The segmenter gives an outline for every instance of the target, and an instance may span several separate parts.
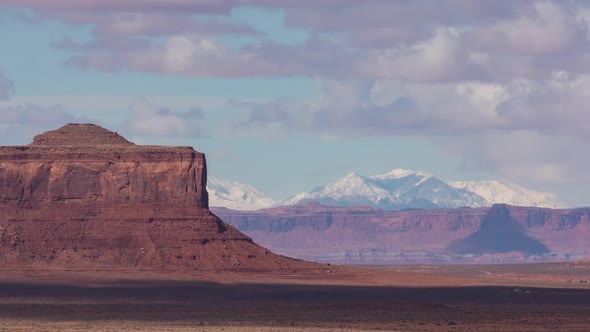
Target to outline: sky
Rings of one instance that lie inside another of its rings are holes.
[[[118,132],[140,144],[189,145],[207,155],[209,175],[250,184],[280,199],[332,181],[351,171],[366,175],[381,174],[398,167],[430,172],[445,180],[493,179],[502,178],[536,189],[555,192],[574,205],[590,205],[590,155],[587,151],[590,131],[590,1],[383,0],[0,0],[0,145],[28,144],[34,135],[73,122],[92,122]]]

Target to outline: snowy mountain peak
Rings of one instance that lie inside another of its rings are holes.
[[[366,177],[354,173],[350,173],[334,182],[326,185],[311,192],[301,193],[282,203],[284,205],[291,205],[310,201],[314,201],[327,205],[347,206],[366,205],[391,210],[414,208],[454,207],[469,206],[484,206],[486,202],[483,198],[461,189],[456,189],[427,173],[401,169],[395,169],[386,174]]]
[[[331,196],[341,198],[362,195],[367,195],[378,196],[384,194],[384,191],[374,187],[368,181],[368,179],[353,172],[351,172],[334,182],[318,189],[314,193],[318,192],[324,194],[328,192]]]
[[[401,169],[394,169],[387,173],[382,175],[379,175],[371,176],[371,178],[388,179],[397,179],[406,177],[410,176],[431,177],[434,175],[428,173],[400,168]]]
[[[501,203],[520,206],[559,208],[569,208],[569,204],[562,200],[554,193],[532,190],[516,184],[504,179],[496,180],[468,181],[461,181],[449,182],[450,186],[467,190],[475,193],[487,200],[489,205]]]
[[[569,206],[554,194],[541,192],[522,187],[503,179],[486,181],[473,181],[451,182],[444,181],[428,173],[404,169],[394,169],[383,175],[363,176],[352,172],[334,182],[310,192],[301,193],[282,203],[282,205],[290,205],[313,201],[328,205],[344,206],[367,205],[388,210],[395,210],[411,208],[434,208],[481,207],[501,203],[520,206],[528,206],[562,208]]]
[[[570,206],[553,193],[536,191],[513,183],[504,179],[480,181],[456,181],[450,182],[442,180],[429,173],[404,169],[395,169],[385,174],[366,176],[351,172],[333,182],[309,192],[300,193],[280,203],[251,186],[233,181],[224,180],[209,176],[207,188],[209,192],[210,206],[217,206],[240,210],[254,210],[279,205],[292,205],[308,202],[313,202],[335,206],[370,206],[390,210],[396,210],[412,208],[437,208],[482,207],[500,203],[519,206],[558,208],[566,208]]]
[[[350,172],[338,180],[336,181],[338,182],[345,181],[358,180],[362,180],[363,177],[358,174],[354,172]]]
[[[220,179],[212,176],[208,176],[207,190],[209,194],[209,205],[216,207],[224,207],[237,210],[253,210],[270,207],[278,203],[275,199],[263,193],[251,185],[244,184],[234,181]]]

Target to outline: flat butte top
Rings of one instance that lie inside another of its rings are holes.
[[[87,146],[110,145],[135,145],[117,133],[93,124],[67,124],[61,128],[43,133],[34,137],[33,142],[29,145],[34,146]]]
[[[188,154],[204,158],[202,153],[195,151],[191,146],[175,146],[137,145],[117,133],[94,124],[81,124],[71,123],[55,130],[48,131],[34,137],[33,142],[28,145],[18,146],[0,146],[0,162],[5,161],[27,159],[97,159],[120,157],[119,154],[141,154],[140,159],[167,159],[172,160],[171,154]]]

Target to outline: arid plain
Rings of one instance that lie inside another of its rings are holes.
[[[399,331],[508,331],[515,330],[538,331],[584,331],[590,329],[590,263],[571,263],[479,266],[414,266],[358,268],[321,265],[306,270],[264,271],[184,271],[114,270],[80,271],[37,266],[33,268],[2,268],[0,287],[0,331],[218,331],[331,331],[376,330]]]

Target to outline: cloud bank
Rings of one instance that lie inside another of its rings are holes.
[[[237,132],[249,134],[265,131],[286,133],[298,131],[341,136],[417,136],[429,138],[444,150],[461,156],[466,167],[491,171],[503,176],[537,182],[590,182],[584,167],[590,160],[582,151],[589,141],[590,41],[590,5],[585,1],[535,1],[435,0],[430,1],[348,0],[226,0],[77,1],[0,0],[0,4],[26,8],[32,11],[31,21],[58,20],[70,25],[91,25],[91,40],[80,42],[64,39],[52,45],[70,53],[67,63],[75,68],[114,72],[134,71],[173,76],[236,78],[253,77],[307,77],[314,81],[318,96],[309,100],[280,99],[264,103],[238,103],[247,113],[231,125]],[[186,125],[194,114],[170,112],[141,99],[131,106],[129,129],[139,134],[151,132],[160,135],[190,134],[193,130]],[[231,13],[245,7],[284,13],[284,28],[307,32],[308,38],[302,42],[288,43],[256,28],[254,22],[234,20]],[[9,97],[13,86],[0,75],[0,99]],[[227,36],[241,40],[238,46],[227,42]]]

